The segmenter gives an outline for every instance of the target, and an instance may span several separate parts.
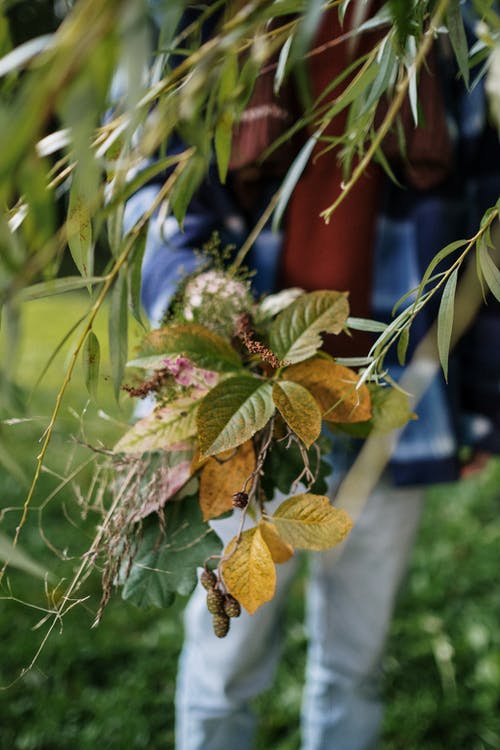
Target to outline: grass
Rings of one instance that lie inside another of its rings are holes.
[[[430,490],[420,538],[414,553],[411,571],[397,609],[384,668],[387,711],[382,750],[440,750],[445,747],[467,750],[500,749],[500,590],[497,584],[500,552],[500,464],[494,461],[483,474],[460,484]],[[31,607],[47,605],[41,581],[13,569],[2,589],[0,685],[7,687],[0,696],[0,747],[16,750],[89,750],[97,745],[110,750],[173,750],[173,703],[176,663],[182,640],[182,600],[168,611],[138,611],[115,596],[97,629],[90,629],[99,597],[99,576],[91,577],[77,594],[90,598],[71,611],[47,642],[34,667],[21,677],[21,669],[29,664],[45,632],[46,624],[34,630],[44,613]],[[88,406],[80,371],[76,372],[62,410],[51,449],[20,540],[22,547],[56,574],[69,580],[99,521],[94,517],[82,518],[78,492],[85,494],[90,473],[86,468],[39,513],[38,509],[60,483],[59,477],[88,457],[88,451],[69,439],[84,423],[87,438],[93,443],[99,436],[109,445],[117,431],[112,420],[127,421],[130,413],[113,405],[107,368],[104,364],[99,406]],[[289,601],[286,646],[273,690],[257,701],[259,750],[296,750],[300,747],[299,716],[306,643],[302,621],[305,574],[295,581]],[[17,382],[24,398],[50,351],[85,304],[83,295],[27,304],[24,317],[25,341],[17,363]],[[40,434],[46,424],[66,356],[62,353],[41,383],[24,415],[36,414],[37,420],[10,425],[0,424],[2,441],[28,476],[32,473]],[[25,492],[20,481],[0,469],[2,508],[20,508]],[[19,510],[3,512],[0,531],[11,534],[19,518]],[[62,559],[49,550],[39,531],[40,518],[44,534],[62,554]],[[9,416],[23,416],[22,407],[10,401]],[[98,335],[104,340],[105,320],[99,322]],[[99,407],[111,416],[107,421],[98,416]]]

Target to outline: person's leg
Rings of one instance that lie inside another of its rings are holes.
[[[396,489],[384,478],[371,495],[353,530],[341,547],[314,557],[308,603],[308,622],[310,639],[303,713],[303,750],[366,750],[376,747],[382,716],[382,707],[379,694],[380,664],[398,589],[407,566],[422,509],[422,492],[417,489]]]
[[[176,699],[176,749],[182,750],[247,750],[251,747],[254,730],[254,720],[250,704],[252,699],[271,685],[279,657],[283,631],[281,617],[289,584],[296,568],[295,558],[277,567],[278,580],[274,599],[263,606],[251,617],[244,611],[239,618],[232,620],[229,634],[223,639],[217,638],[212,632],[211,615],[206,611],[206,591],[199,585],[190,600],[185,613],[185,638],[179,666]],[[230,520],[213,523],[225,543],[235,532],[235,524]]]

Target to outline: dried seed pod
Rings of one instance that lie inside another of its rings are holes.
[[[248,494],[245,492],[235,492],[232,497],[233,498],[232,502],[234,507],[243,509],[247,506],[248,502]]]
[[[212,621],[214,633],[217,637],[222,638],[226,636],[229,630],[230,624],[230,620],[228,616],[224,614],[214,614]]]
[[[227,594],[224,599],[224,610],[226,615],[231,618],[239,617],[241,613],[241,607],[238,601],[231,595]]]
[[[203,587],[207,590],[214,589],[217,584],[217,577],[214,572],[210,570],[204,569],[200,577],[200,581]]]
[[[215,615],[218,614],[224,614],[224,595],[217,589],[209,589],[207,593],[206,604],[207,602],[207,608],[210,613]]]

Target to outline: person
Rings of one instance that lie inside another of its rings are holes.
[[[459,417],[468,406],[467,428],[483,450],[498,450],[500,413],[477,394],[498,387],[500,368],[481,347],[486,331],[498,330],[498,305],[491,305],[462,344],[450,369],[451,388],[439,377],[434,378],[418,406],[418,418],[402,431],[388,466],[367,499],[348,538],[333,552],[315,553],[311,562],[307,603],[308,655],[302,721],[304,750],[366,750],[377,746],[382,718],[380,691],[381,663],[396,596],[407,566],[423,508],[423,488],[430,483],[453,480],[458,476]],[[318,215],[340,191],[342,176],[334,153],[317,159],[320,143],[291,197],[283,234],[273,234],[267,224],[253,245],[248,264],[256,270],[255,293],[286,287],[349,289],[352,315],[388,320],[396,299],[418,284],[430,259],[447,243],[469,234],[486,208],[498,200],[497,147],[485,123],[481,86],[450,101],[447,107],[455,112],[460,134],[451,142],[443,111],[415,147],[415,163],[395,165],[404,190],[388,181],[377,167],[371,167],[327,226]],[[250,701],[272,683],[283,637],[282,613],[298,560],[278,566],[277,596],[251,617],[244,612],[223,641],[213,636],[203,588],[197,587],[185,612],[185,638],[178,674],[176,750],[227,750],[251,748],[255,725]],[[236,142],[227,186],[219,184],[214,165],[190,205],[182,232],[174,217],[155,216],[150,224],[143,266],[142,301],[153,323],[158,323],[184,273],[194,270],[199,262],[192,249],[200,246],[218,229],[223,241],[241,245],[276,187],[277,168],[255,170],[251,155],[263,145],[249,145],[244,123]],[[332,11],[315,39],[315,47],[324,51],[309,60],[312,93],[319,94],[353,54],[348,42],[329,47],[327,41],[339,31]],[[330,490],[333,499],[360,446],[353,439],[335,435]],[[159,191],[159,184],[147,184],[128,202],[124,223],[132,225]],[[362,354],[366,339],[339,337],[328,343],[336,357]],[[428,305],[414,323],[409,357],[433,320],[437,306]],[[235,534],[235,518],[212,523],[224,543]],[[326,135],[336,135],[346,125],[345,113],[333,121]],[[397,379],[402,371],[394,353],[388,356],[392,375]],[[459,383],[460,359],[469,362],[464,382]],[[358,55],[370,40],[359,40]],[[262,107],[255,96],[248,107]],[[261,96],[270,90],[263,80]],[[258,197],[249,205],[248,194]]]

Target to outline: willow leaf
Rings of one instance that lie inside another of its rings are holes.
[[[109,344],[112,378],[116,398],[118,399],[123,378],[128,349],[128,334],[127,277],[123,269],[122,269],[119,274],[110,295],[109,324]]]
[[[451,337],[453,327],[455,294],[458,276],[458,269],[455,269],[450,276],[443,291],[438,314],[438,327],[437,336],[439,357],[446,381],[448,378],[448,362]]]
[[[96,399],[97,393],[97,389],[100,361],[100,347],[98,339],[93,331],[89,331],[84,344],[82,352],[84,375],[84,379],[86,387],[92,397]]]
[[[500,271],[499,269],[489,254],[487,243],[480,241],[478,245],[477,257],[483,277],[490,290],[497,300],[500,301]]]

